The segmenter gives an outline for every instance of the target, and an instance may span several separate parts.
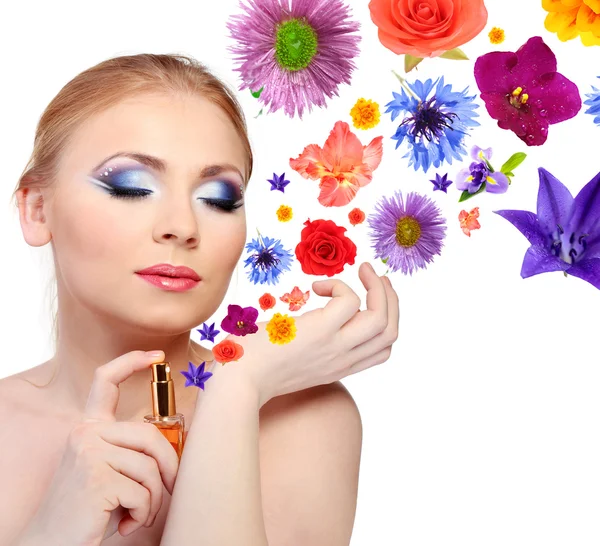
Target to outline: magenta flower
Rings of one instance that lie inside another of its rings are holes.
[[[512,131],[529,146],[543,145],[547,138],[549,125],[558,123],[574,117],[581,109],[582,103],[577,85],[558,72],[555,55],[539,36],[531,38],[515,52],[492,52],[479,57],[475,63],[474,72],[475,78],[488,112],[492,118],[496,119],[500,128]]]
[[[243,308],[241,306],[233,304],[234,305],[228,305],[228,314],[221,323],[221,328],[228,333],[235,335],[243,336],[256,333],[258,329],[256,322],[258,315],[258,310],[251,306]]]
[[[350,83],[350,74],[356,67],[353,60],[359,53],[358,44],[361,36],[353,34],[360,28],[360,24],[349,19],[349,8],[340,0],[248,0],[249,5],[240,4],[245,13],[233,15],[227,25],[237,45],[227,48],[236,56],[235,61],[241,65],[235,70],[241,73],[243,82],[239,89],[262,90],[258,98],[272,112],[283,108],[286,115],[293,117],[297,112],[300,119],[306,106],[312,112],[312,105],[325,107],[325,97],[338,96],[337,89],[341,83]]]

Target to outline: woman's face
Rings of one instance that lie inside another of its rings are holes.
[[[129,99],[90,119],[78,128],[61,160],[58,178],[44,211],[53,242],[62,311],[73,312],[81,305],[105,319],[134,325],[149,333],[178,334],[205,321],[217,310],[225,295],[234,269],[242,253],[246,237],[246,217],[243,202],[246,156],[242,141],[233,125],[219,107],[200,97],[171,97],[149,94]],[[195,286],[179,292],[161,284],[157,285],[135,272],[158,264],[190,267],[202,278]],[[157,160],[119,156],[107,160],[110,156],[123,153],[142,154]],[[164,163],[164,170],[159,167],[158,160]]]

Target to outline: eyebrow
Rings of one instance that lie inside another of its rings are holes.
[[[160,172],[163,173],[167,170],[167,164],[164,160],[154,156],[136,152],[122,151],[124,152],[118,152],[106,158],[94,168],[94,171],[98,170],[106,163],[112,159],[121,156],[131,158]],[[237,173],[245,183],[245,178],[240,170],[234,165],[230,163],[223,163],[221,164],[213,164],[204,166],[199,172],[198,177],[201,178],[216,176],[228,171],[233,171]]]

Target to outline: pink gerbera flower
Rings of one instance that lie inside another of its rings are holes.
[[[340,0],[247,0],[248,5],[240,4],[245,13],[233,15],[227,25],[232,37],[238,43],[229,49],[236,56],[235,61],[241,65],[235,70],[241,73],[243,82],[239,89],[249,89],[254,92],[260,91],[259,100],[273,112],[283,108],[286,115],[293,117],[297,112],[300,119],[306,106],[312,112],[312,105],[325,107],[325,97],[338,96],[337,88],[342,83],[350,83],[350,74],[356,67],[353,60],[359,53],[358,44],[361,36],[354,34],[360,28],[360,24],[349,19],[349,8]]]

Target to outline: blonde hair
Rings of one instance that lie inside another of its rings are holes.
[[[251,176],[253,164],[253,155],[242,108],[231,89],[211,72],[205,65],[189,56],[181,54],[138,54],[110,58],[80,73],[63,87],[46,108],[37,125],[32,153],[11,197],[16,203],[19,190],[26,188],[49,188],[57,178],[60,156],[67,148],[74,131],[89,118],[128,98],[145,93],[162,93],[180,95],[200,95],[221,108],[233,124],[247,152],[246,186]],[[53,318],[54,342],[58,342],[59,334],[56,313]]]

